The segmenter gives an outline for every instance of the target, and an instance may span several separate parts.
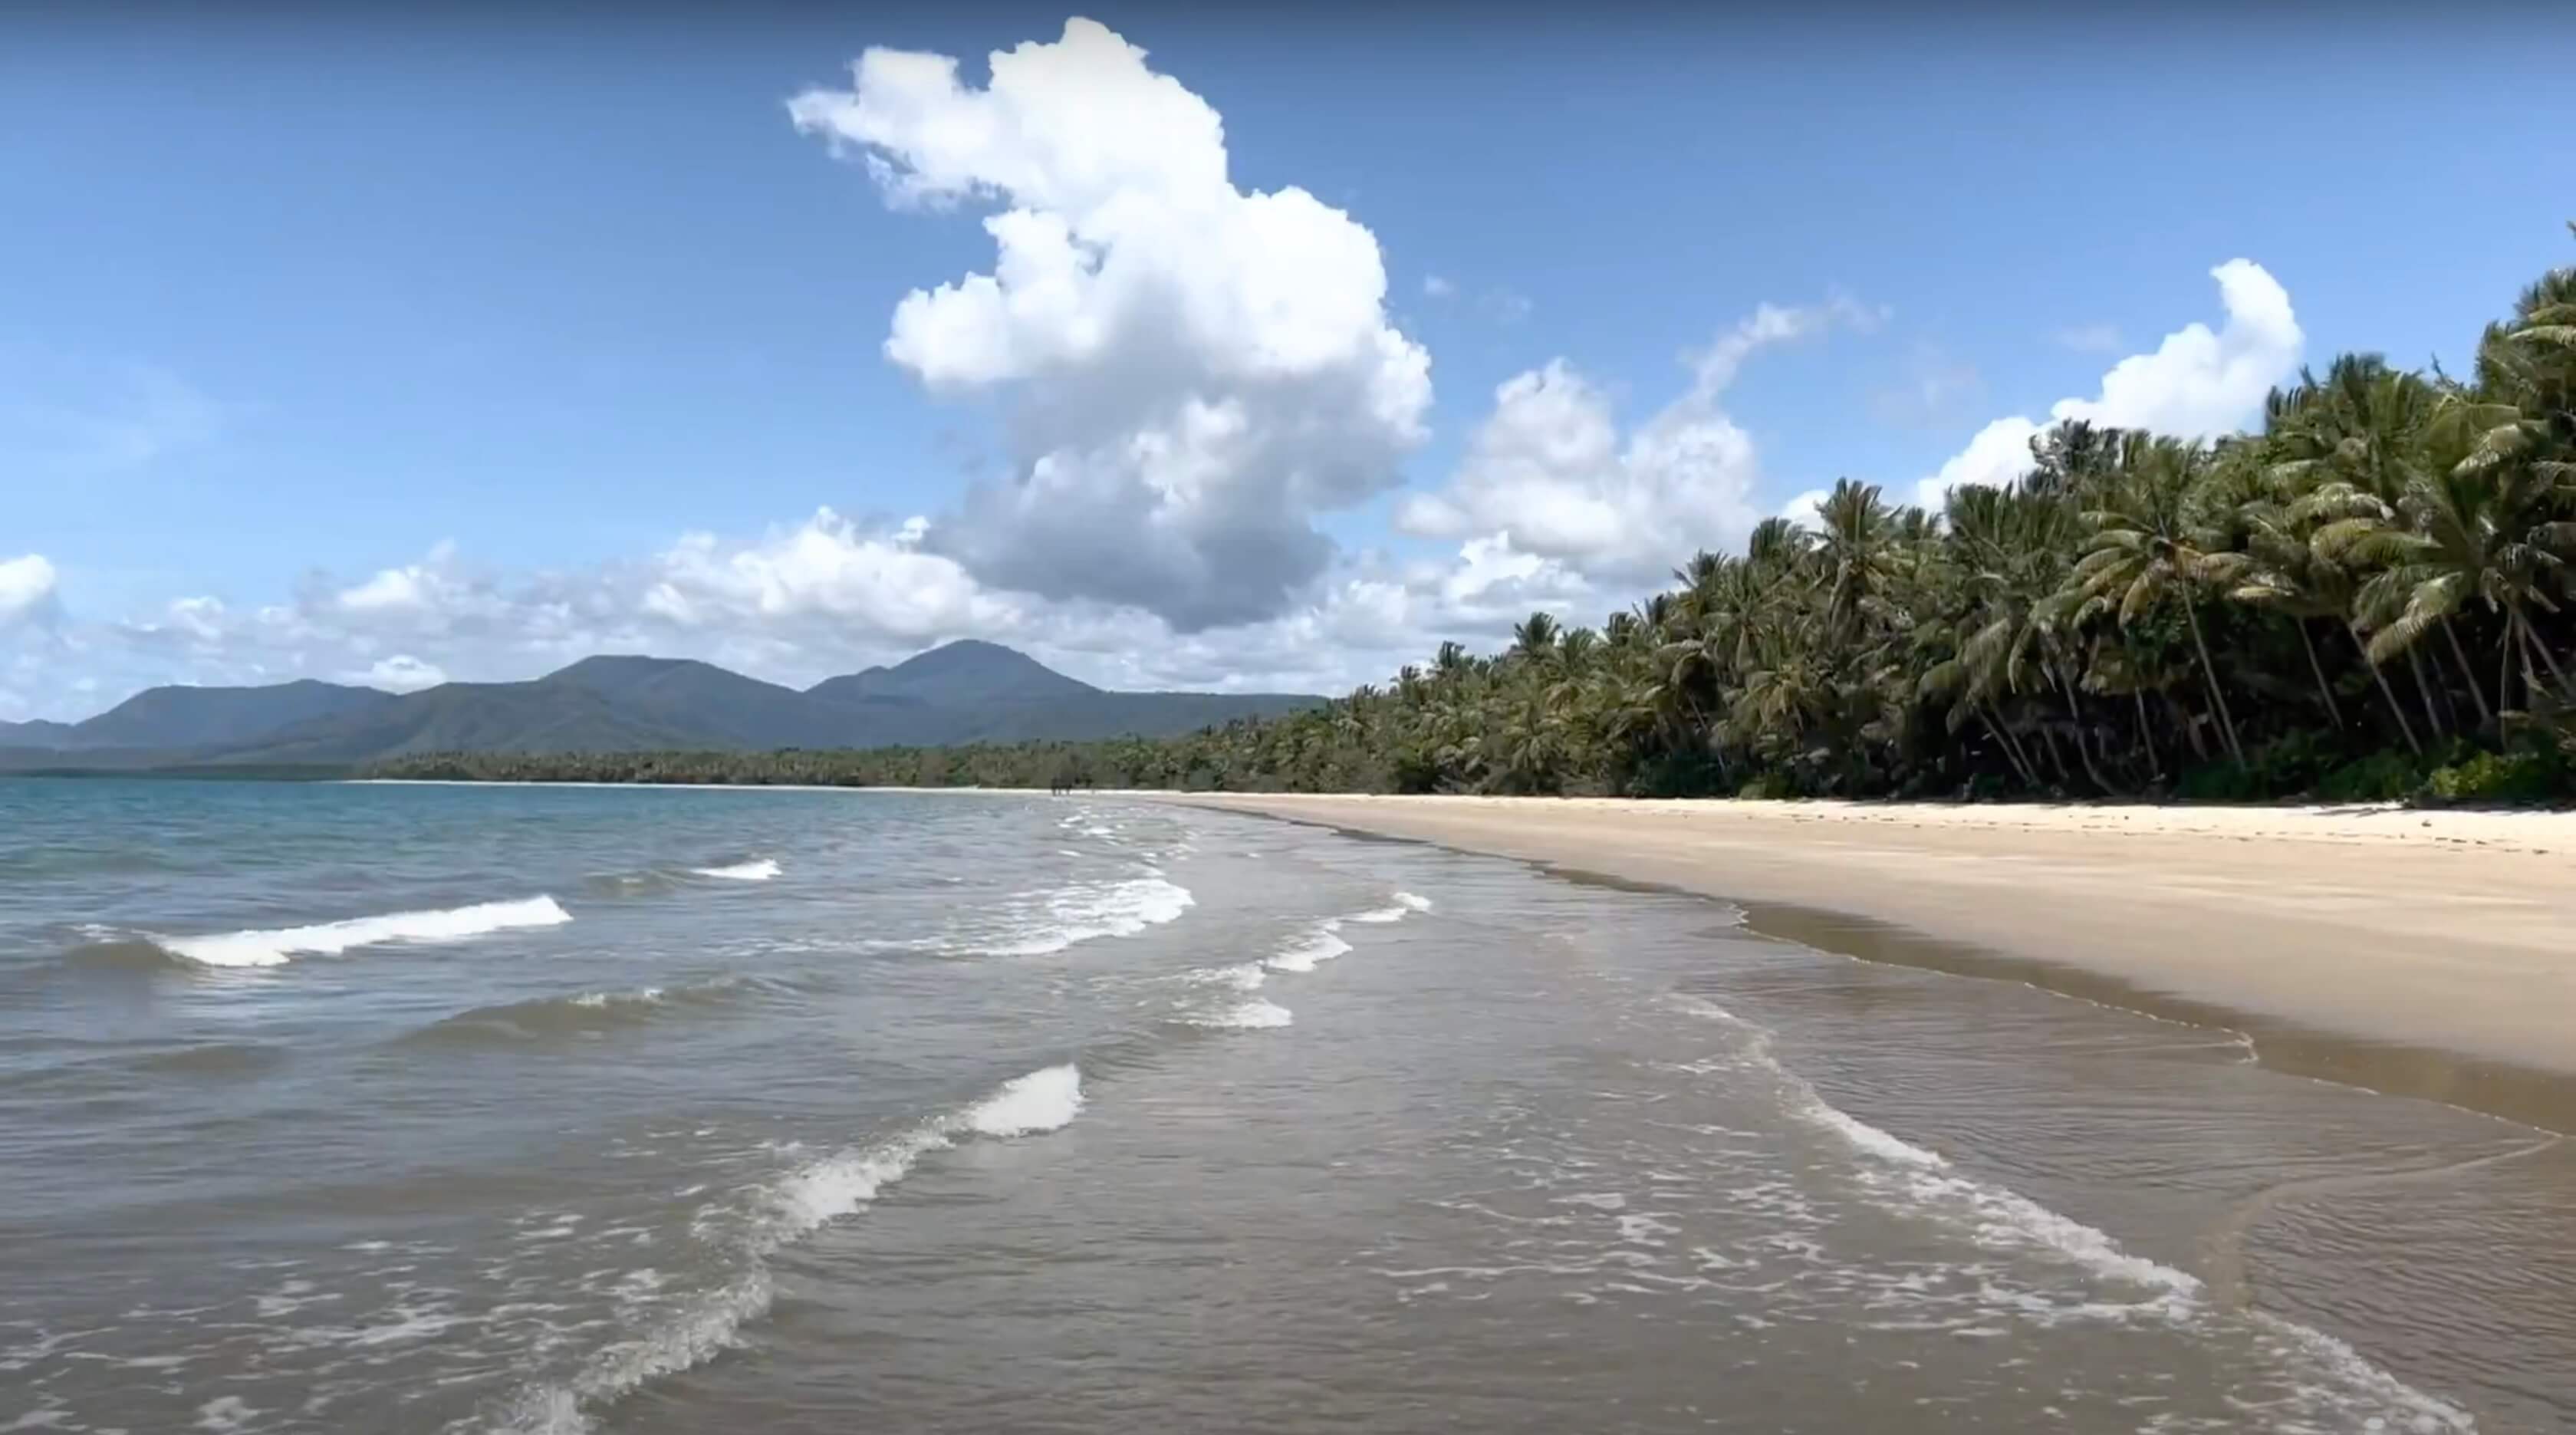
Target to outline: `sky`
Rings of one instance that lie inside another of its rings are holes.
[[[2546,267],[2576,261],[2576,97],[2558,71],[2576,11],[2210,6],[2129,22],[2016,8],[1671,7],[1608,2],[1572,17],[1494,7],[889,6],[352,8],[15,7],[0,29],[0,720],[81,719],[155,683],[363,682],[391,689],[533,677],[595,651],[697,657],[798,687],[962,636],[1004,642],[1104,686],[1327,691],[1380,680],[1448,638],[1489,649],[1535,608],[1590,624],[1846,475],[1933,504],[1947,483],[2009,479],[2038,428],[2064,416],[2212,435],[2253,423],[2266,390],[2346,349],[2465,369],[2479,328]]]

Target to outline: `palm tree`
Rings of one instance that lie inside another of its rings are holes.
[[[2095,530],[2071,579],[2085,603],[2106,606],[2125,629],[2169,597],[2177,599],[2190,630],[2201,671],[2232,757],[2242,766],[2243,748],[2200,622],[2192,591],[2208,577],[2208,533],[2193,511],[2209,467],[2209,450],[2196,443],[2131,433],[2124,441],[2120,480],[2109,492],[2106,506],[2084,514]]]

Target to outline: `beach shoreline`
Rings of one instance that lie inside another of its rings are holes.
[[[1343,795],[1101,793],[1229,810],[1530,862],[1561,874],[1688,892],[1737,904],[1755,931],[1843,955],[2018,982],[2142,1014],[2243,1033],[2265,1066],[2382,1092],[2431,1099],[2565,1134],[2576,1129],[2576,814],[2349,808],[2078,807]]]

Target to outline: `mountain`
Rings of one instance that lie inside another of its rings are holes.
[[[826,680],[802,692],[697,661],[614,654],[587,658],[541,678],[517,683],[449,683],[399,696],[321,684],[291,684],[341,696],[305,693],[277,705],[307,714],[255,730],[235,708],[206,709],[222,720],[217,736],[118,743],[157,748],[171,760],[236,764],[356,763],[429,750],[526,752],[891,746],[1175,735],[1241,717],[1274,715],[1322,702],[1304,695],[1110,691],[1071,679],[1010,648],[960,640],[898,664]],[[283,694],[282,689],[156,689],[91,722],[100,723],[139,704],[157,713],[177,694]]]
[[[356,714],[395,700],[392,695],[370,688],[300,680],[276,685],[251,687],[164,686],[143,691],[108,711],[76,724],[36,723],[0,726],[0,745],[78,751],[113,749],[152,751],[219,747],[251,740],[300,723]]]
[[[520,752],[628,750],[739,746],[623,708],[614,699],[575,683],[556,682],[551,678],[528,682],[489,684],[451,682],[401,696],[356,712],[308,720],[242,743],[202,745],[196,755],[227,762],[292,763],[353,763],[418,752],[458,750]]]
[[[953,706],[997,702],[1075,701],[1104,691],[1056,672],[1011,648],[976,640],[960,640],[932,649],[891,667],[873,667],[858,673],[828,679],[806,690],[807,695],[842,704],[862,699],[891,700]]]
[[[59,749],[72,744],[74,729],[72,725],[42,719],[23,722],[0,722],[0,749],[28,748],[41,749]]]

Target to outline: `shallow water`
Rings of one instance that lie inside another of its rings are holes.
[[[1568,882],[1506,863],[1200,810],[1017,796],[17,781],[0,793],[0,1429],[802,1431],[899,1430],[2549,1430],[2576,1420],[2576,1149],[2527,1126],[2267,1071],[2232,1031],[2155,1020],[2006,983],[1858,961],[1751,935],[1724,904]]]

